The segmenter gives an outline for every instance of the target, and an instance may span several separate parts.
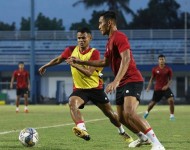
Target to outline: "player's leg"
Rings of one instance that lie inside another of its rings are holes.
[[[118,117],[118,116],[113,110],[110,103],[107,103],[103,104],[100,103],[96,104],[102,111],[105,115],[106,116],[107,116],[112,124],[118,128],[118,131],[120,135],[124,138],[126,142],[131,143],[133,140],[131,136],[125,132],[124,128],[123,128],[121,123],[119,122]]]
[[[16,89],[16,113],[20,112],[19,111],[20,99],[20,89]]]
[[[26,113],[30,112],[28,110],[28,89],[23,89],[24,101],[25,108],[24,109],[25,114]]]
[[[171,90],[169,89],[168,88],[165,92],[165,97],[167,98],[170,110],[170,120],[175,120],[174,113],[174,96]]]
[[[164,148],[159,141],[156,136],[154,132],[147,121],[140,117],[136,112],[137,107],[139,103],[136,98],[137,97],[131,96],[125,96],[124,101],[124,109],[125,121],[131,126],[140,130],[141,131],[148,137],[152,144],[153,145],[152,150],[157,150],[157,148],[161,148],[159,149],[164,150]]]
[[[124,137],[125,137],[126,142],[130,142],[129,143],[133,141],[132,137],[129,136],[125,131],[121,123],[119,122],[117,113],[113,111],[113,110],[110,103],[108,98],[106,94],[103,89],[94,89],[89,92],[88,91],[88,96],[91,101],[106,115],[104,116],[107,116],[112,124],[118,128],[118,130],[119,134],[123,136]]]
[[[150,112],[156,104],[156,103],[160,101],[163,96],[163,92],[161,91],[154,91],[152,100],[151,101],[148,106],[147,111],[146,110],[143,117],[146,119],[148,116]]]
[[[148,105],[147,111],[145,111],[144,116],[145,119],[148,117],[149,113],[156,104],[157,103],[153,100],[151,100],[151,101]]]
[[[79,108],[83,108],[85,103],[85,101],[80,97],[83,97],[79,95],[81,95],[85,96],[84,95],[82,92],[78,91],[74,92],[73,92],[70,97],[69,100],[70,113],[73,120],[76,125],[76,127],[73,127],[73,131],[75,134],[77,136],[86,140],[90,140],[90,136],[87,132],[87,131],[84,121],[83,117],[79,109]]]
[[[117,110],[119,121],[135,134],[137,135],[139,139],[134,141],[135,142],[131,142],[129,145],[129,147],[138,147],[142,145],[145,145],[150,144],[150,143],[147,136],[134,126],[129,125],[131,124],[126,123],[124,115],[124,110],[123,105],[117,105]]]

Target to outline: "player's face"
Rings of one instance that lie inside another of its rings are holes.
[[[158,61],[159,65],[164,65],[165,63],[165,58],[163,57],[159,57]]]
[[[78,32],[77,35],[78,46],[83,49],[87,48],[89,46],[91,39],[92,39],[91,34],[85,32],[85,33]]]
[[[103,16],[102,15],[99,19],[99,29],[103,36],[104,35],[108,35],[109,33],[109,28],[108,21],[105,20]]]
[[[19,69],[24,69],[24,64],[20,64],[18,65]]]

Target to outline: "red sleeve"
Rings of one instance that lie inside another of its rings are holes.
[[[168,70],[169,69],[168,75],[169,73],[169,79],[171,79],[173,74],[172,70],[169,66]]]
[[[99,60],[100,58],[100,52],[98,50],[94,50],[91,56],[90,60]]]
[[[115,39],[115,43],[118,48],[119,52],[120,53],[121,53],[126,50],[129,49],[130,49],[130,45],[128,39],[125,35],[119,34],[121,35],[118,35]]]
[[[104,57],[109,58],[109,54],[107,49],[104,55]]]
[[[76,46],[71,46],[66,48],[65,49],[62,53],[61,56],[63,59],[66,59],[71,56],[72,53],[75,47]]]

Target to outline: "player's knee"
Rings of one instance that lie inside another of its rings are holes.
[[[125,110],[125,119],[128,123],[130,119],[131,120],[132,120],[135,112],[131,110],[127,110],[126,112]]]
[[[174,99],[173,98],[169,98],[168,101],[169,104],[174,104]]]

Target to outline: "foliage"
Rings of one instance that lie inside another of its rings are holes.
[[[59,19],[55,18],[51,19],[48,17],[47,17],[41,13],[39,13],[35,22],[35,26],[37,30],[63,30],[66,28],[63,26],[63,22],[62,19]],[[25,19],[23,16],[21,20],[21,25],[20,30],[30,30],[30,18]]]
[[[14,31],[15,29],[15,22],[14,22],[11,24],[5,23],[0,21],[0,31]]]

